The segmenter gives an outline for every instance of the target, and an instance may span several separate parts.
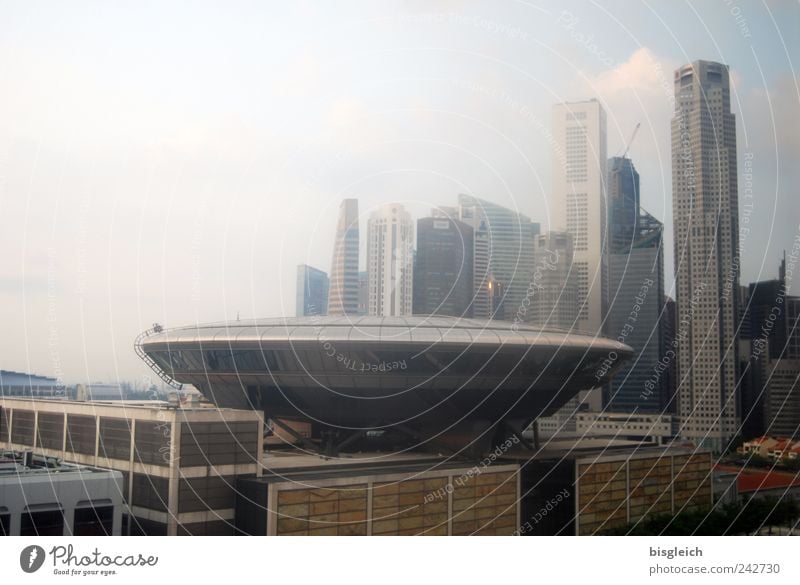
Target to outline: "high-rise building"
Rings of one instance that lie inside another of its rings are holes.
[[[529,321],[523,303],[531,280],[533,268],[533,239],[539,232],[539,224],[533,222],[525,215],[473,196],[461,194],[459,198],[459,219],[474,228],[474,251],[473,282],[474,308],[473,313],[475,317],[492,317],[513,321]],[[498,296],[497,289],[502,290],[502,296]]]
[[[750,284],[743,299],[746,309],[740,312],[746,321],[740,327],[740,335],[743,339],[742,347],[747,348],[748,354],[742,357],[742,390],[740,395],[743,433],[746,439],[766,434],[795,436],[800,430],[800,314],[800,297],[787,295],[786,278],[786,262],[784,258],[780,264],[778,278]]]
[[[368,237],[367,246],[369,289],[369,315],[395,316],[412,314],[413,284],[414,225],[410,215],[401,204],[394,203],[381,206],[371,214],[368,223]]]
[[[608,163],[607,195],[608,199],[608,219],[609,249],[618,251],[630,246],[637,227],[640,210],[640,178],[631,159],[626,157],[612,157]]]
[[[678,406],[680,436],[716,450],[721,450],[738,431],[737,392],[738,345],[736,331],[739,277],[738,234],[738,197],[735,117],[730,108],[730,87],[728,66],[719,63],[697,60],[678,69],[674,77],[675,111],[671,122],[672,144],[672,174],[675,263],[678,317],[678,367],[679,371]]]
[[[662,389],[665,393],[664,406],[663,412],[673,414],[677,413],[677,343],[676,339],[677,331],[677,309],[675,300],[665,295],[665,300],[661,323],[664,349],[659,365],[653,375],[653,384],[663,383]]]
[[[327,310],[329,287],[328,273],[308,265],[302,264],[297,266],[296,295],[296,316],[325,315]]]
[[[328,303],[328,315],[356,315],[358,310],[359,272],[359,224],[358,199],[344,199],[341,203],[332,259]]]
[[[597,99],[587,101],[557,104],[553,110],[553,136],[561,156],[553,156],[553,196],[552,205],[554,229],[571,233],[573,240],[574,255],[573,268],[576,273],[580,313],[578,327],[585,332],[602,333],[608,300],[606,215],[607,209],[605,190],[606,172],[606,114]]]
[[[663,224],[647,214],[640,218],[640,227],[632,241],[623,250],[611,250],[609,257],[609,291],[610,299],[607,323],[607,334],[632,347],[637,355],[623,365],[605,389],[604,406],[613,412],[661,412],[666,405],[666,377],[655,375],[659,370],[659,363],[665,354],[662,311],[664,307],[664,287],[662,242]]]
[[[631,346],[637,355],[624,365],[604,389],[604,407],[614,412],[661,412],[666,405],[665,377],[657,375],[660,361],[665,354],[662,311],[664,306],[663,245],[663,224],[639,207],[639,175],[630,159],[615,157],[609,160],[608,171],[609,293],[609,300],[606,331],[607,335]]]
[[[537,235],[534,239],[534,265],[532,281],[530,289],[531,295],[530,304],[531,322],[546,327],[570,330],[576,326],[578,310],[576,278],[573,268],[573,253],[572,238],[569,233],[553,231]]]
[[[468,225],[451,217],[428,217],[417,220],[417,248],[414,275],[413,309],[415,314],[433,314],[471,317],[473,283],[473,229]]]
[[[358,299],[357,314],[362,315],[369,315],[369,280],[367,271],[360,271],[358,275],[359,290],[358,295]]]

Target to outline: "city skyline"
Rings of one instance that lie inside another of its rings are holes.
[[[2,235],[6,261],[2,270],[3,320],[20,341],[3,345],[7,369],[62,377],[65,381],[137,379],[147,373],[129,349],[132,339],[155,321],[166,324],[293,314],[297,264],[328,267],[335,224],[331,220],[342,198],[360,198],[362,219],[383,202],[402,201],[416,218],[432,207],[451,204],[454,194],[466,192],[523,213],[550,231],[551,156],[550,111],[554,103],[597,98],[608,113],[608,157],[620,153],[637,123],[643,123],[630,154],[645,182],[641,205],[665,225],[665,290],[674,298],[669,130],[673,70],[694,59],[711,59],[732,66],[732,108],[737,116],[740,196],[748,189],[757,201],[748,216],[753,236],[743,243],[742,284],[772,277],[775,261],[797,236],[798,141],[791,129],[799,111],[788,55],[797,52],[796,11],[780,3],[747,14],[747,38],[724,6],[696,6],[697,38],[685,28],[686,11],[664,5],[656,18],[643,7],[609,3],[606,13],[595,7],[493,7],[477,4],[436,13],[417,5],[389,14],[377,6],[369,28],[360,7],[285,8],[269,17],[286,30],[316,30],[313,36],[254,38],[240,9],[223,14],[204,4],[190,17],[212,25],[216,45],[204,34],[186,33],[178,50],[170,32],[152,31],[150,48],[142,53],[138,35],[108,33],[122,29],[137,30],[158,19],[170,30],[187,16],[168,9],[156,17],[145,7],[136,15],[112,6],[90,16],[62,7],[4,6],[0,28],[7,59],[2,81],[15,89],[0,96],[1,201],[8,216],[19,218]],[[342,27],[316,27],[324,20],[347,24],[367,37],[334,32]],[[664,26],[686,30],[685,45],[670,38]],[[476,38],[484,43],[482,56],[468,52]],[[248,17],[261,28],[267,20],[266,13]],[[380,60],[361,50],[366,46],[388,58]],[[700,34],[702,21],[713,35]]]

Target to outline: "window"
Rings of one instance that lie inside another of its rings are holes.
[[[62,536],[64,531],[64,519],[62,509],[53,509],[42,511],[27,511],[22,514],[20,536]]]
[[[10,515],[6,513],[2,513],[4,514],[0,514],[0,536],[10,536]]]
[[[109,536],[113,534],[113,505],[104,506],[76,508],[74,515],[74,536]]]

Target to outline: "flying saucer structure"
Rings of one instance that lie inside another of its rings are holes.
[[[426,437],[457,435],[467,440],[499,428],[522,429],[537,417],[551,414],[579,391],[603,385],[632,353],[631,348],[613,340],[507,322],[424,316],[394,318],[371,317],[312,317],[240,321],[154,330],[137,342],[137,350],[159,374],[183,384],[192,384],[218,407],[264,410],[266,418],[310,422],[316,428],[350,432],[402,429]]]

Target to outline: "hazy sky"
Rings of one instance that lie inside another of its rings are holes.
[[[156,321],[169,326],[216,320],[294,314],[295,265],[306,262],[328,271],[337,206],[343,197],[359,197],[363,216],[380,203],[405,200],[417,218],[434,205],[453,204],[462,191],[523,211],[547,229],[552,156],[548,136],[552,103],[597,97],[608,111],[609,156],[617,154],[638,121],[643,125],[629,153],[641,174],[642,206],[667,224],[667,276],[671,284],[672,245],[669,126],[673,69],[689,61],[705,58],[730,64],[734,81],[742,198],[744,153],[752,153],[752,233],[743,240],[743,283],[776,276],[780,255],[800,233],[800,94],[794,68],[800,65],[800,9],[797,2],[548,2],[361,2],[0,2],[0,258],[0,368],[60,376],[66,382],[140,380],[150,372],[132,352],[133,337]]]

